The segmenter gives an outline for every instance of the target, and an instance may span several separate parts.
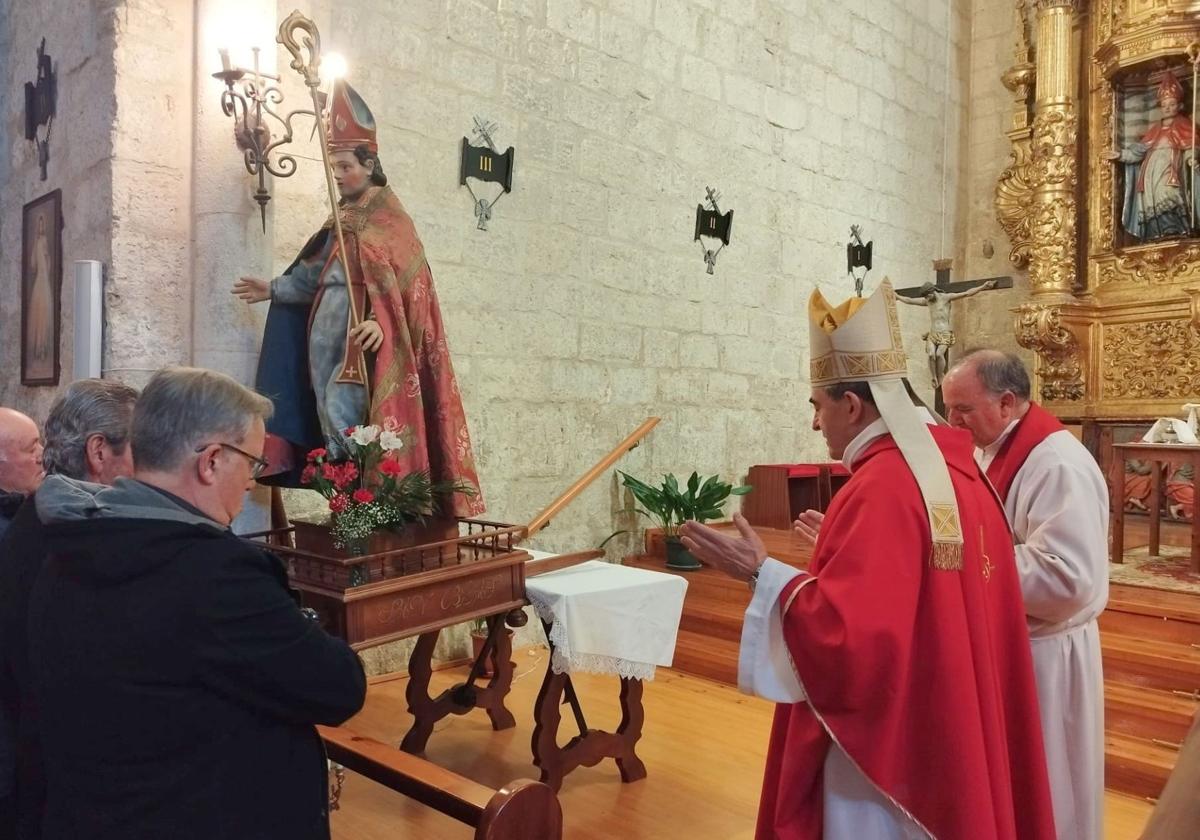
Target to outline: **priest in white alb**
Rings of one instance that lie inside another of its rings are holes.
[[[931,414],[911,402],[894,292],[886,280],[872,296],[831,307],[817,291],[810,303],[812,425],[853,474],[828,507],[807,572],[769,558],[761,541],[739,515],[740,538],[693,522],[683,525],[683,541],[701,560],[749,582],[754,594],[745,617],[739,661],[740,688],[777,702],[759,811],[757,840],[910,840],[1052,840],[1054,832],[1029,643],[1010,534],[1003,511],[975,463],[969,434],[933,423]]]
[[[1103,834],[1104,707],[1100,636],[1097,620],[1108,598],[1108,547],[1109,491],[1094,457],[1052,414],[1031,401],[1030,378],[1018,357],[995,350],[978,350],[957,361],[943,382],[943,396],[950,424],[969,429],[978,448],[977,457],[1002,500],[1014,534],[1016,562],[1029,625],[1058,840],[1098,840]]]

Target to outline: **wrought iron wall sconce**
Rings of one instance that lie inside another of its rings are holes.
[[[460,171],[460,185],[466,186],[474,202],[474,213],[477,220],[477,229],[486,231],[494,207],[503,195],[512,191],[514,149],[511,145],[503,154],[499,153],[493,139],[497,126],[477,116],[473,118],[475,126],[473,133],[482,141],[483,145],[473,146],[465,136],[462,140]],[[503,190],[491,200],[478,198],[468,181],[469,176],[481,181],[499,183]]]
[[[222,112],[233,119],[235,142],[243,154],[246,170],[258,180],[252,196],[259,206],[264,234],[266,230],[266,207],[271,198],[266,175],[282,178],[291,177],[297,170],[297,155],[281,153],[277,150],[293,140],[293,121],[298,117],[314,118],[314,134],[326,103],[327,95],[316,88],[321,81],[316,74],[321,62],[318,39],[314,54],[302,72],[313,96],[313,109],[295,109],[283,115],[281,106],[285,97],[279,87],[280,76],[264,72],[260,67],[260,48],[253,47],[253,67],[248,69],[232,65],[227,49],[220,49],[222,70],[211,75],[226,84],[221,96]],[[341,63],[341,58],[332,54],[325,57],[326,64]],[[344,68],[334,76],[344,73]]]
[[[861,298],[863,294],[863,288],[866,275],[872,269],[872,250],[873,242],[869,241],[864,244],[861,237],[861,226],[852,224],[850,232],[851,239],[847,246],[847,273],[854,278],[856,295]],[[855,269],[863,269],[861,274],[856,274]]]
[[[41,181],[47,180],[47,169],[49,157],[49,140],[56,111],[57,87],[56,83],[57,79],[52,60],[45,50],[46,41],[43,37],[37,51],[38,57],[36,83],[25,82],[25,138],[36,145]]]
[[[707,273],[714,274],[717,256],[730,241],[733,214],[732,210],[722,215],[717,202],[721,194],[710,187],[706,187],[706,200],[709,206],[697,205],[694,241],[701,241],[701,247]],[[702,236],[718,239],[722,244],[714,250],[707,248],[701,240]]]

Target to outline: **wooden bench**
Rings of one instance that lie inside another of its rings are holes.
[[[352,771],[433,808],[475,829],[474,840],[562,840],[562,810],[555,794],[546,784],[526,779],[517,780],[496,791],[418,757],[339,727],[317,726],[329,759]]]

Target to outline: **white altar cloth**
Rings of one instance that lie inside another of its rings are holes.
[[[527,579],[526,594],[541,619],[551,625],[550,636],[554,651],[551,666],[556,674],[580,672],[611,674],[648,681],[654,678],[656,665],[671,665],[688,581],[679,576],[594,560]],[[557,555],[530,551],[536,560]]]

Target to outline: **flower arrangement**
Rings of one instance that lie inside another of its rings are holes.
[[[309,451],[306,465],[301,474],[301,483],[315,490],[327,499],[333,518],[331,532],[336,548],[361,545],[373,531],[383,528],[396,529],[410,522],[421,522],[436,511],[440,499],[456,493],[473,494],[474,488],[462,482],[433,482],[428,471],[405,472],[398,455],[408,445],[411,432],[388,417],[382,426],[370,425],[351,427],[344,430],[342,445],[350,457],[340,461],[333,460],[325,448]]]

